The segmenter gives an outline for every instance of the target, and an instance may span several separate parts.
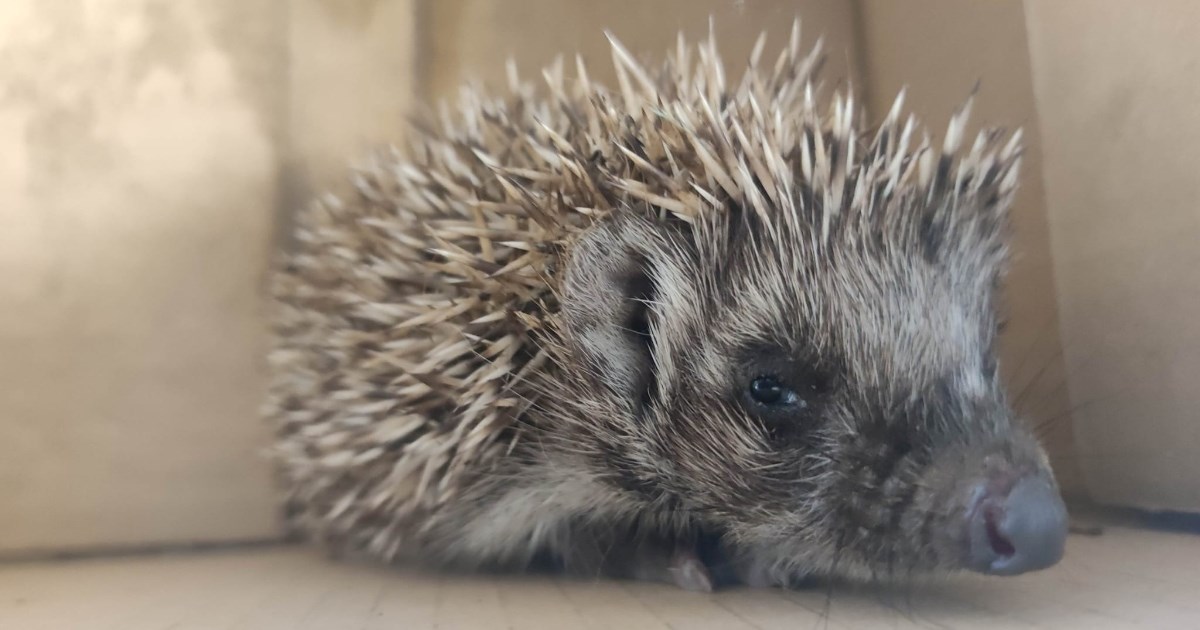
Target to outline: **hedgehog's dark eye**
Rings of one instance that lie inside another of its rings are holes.
[[[756,402],[765,406],[780,407],[806,406],[805,401],[798,395],[796,391],[786,386],[776,377],[767,375],[758,377],[751,381],[749,388],[750,397]]]
[[[760,354],[746,363],[744,380],[739,379],[738,396],[745,411],[761,425],[764,435],[771,443],[792,444],[801,439],[821,421],[823,407],[832,397],[836,374],[819,368],[815,361],[768,354]]]

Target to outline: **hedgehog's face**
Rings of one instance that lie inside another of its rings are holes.
[[[599,439],[612,439],[599,466],[617,486],[651,503],[683,511],[722,535],[731,553],[757,573],[775,576],[812,572],[867,577],[940,569],[967,569],[1008,575],[1049,566],[1062,555],[1065,514],[1044,455],[1028,432],[1013,421],[998,379],[993,347],[996,329],[992,301],[1001,258],[984,242],[943,252],[926,238],[887,246],[831,245],[812,255],[801,239],[781,244],[739,218],[706,228],[704,239],[721,238],[721,247],[699,246],[694,228],[673,229],[639,218],[624,217],[598,226],[577,246],[563,289],[568,343],[602,385],[611,415]]]

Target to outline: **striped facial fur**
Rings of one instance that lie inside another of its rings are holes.
[[[703,225],[648,219],[640,212],[621,213],[586,234],[574,253],[564,292],[565,334],[573,383],[553,385],[561,391],[589,391],[583,410],[564,404],[563,417],[586,418],[590,440],[599,446],[588,466],[615,489],[720,533],[735,559],[776,581],[811,572],[870,577],[959,567],[967,550],[961,520],[945,515],[967,499],[956,481],[984,474],[981,462],[994,451],[1006,466],[1042,471],[1036,446],[1013,424],[996,373],[993,292],[1004,262],[998,223],[975,236],[955,235],[947,242],[980,241],[948,255],[921,230],[879,238],[847,234],[813,250],[814,234],[765,224],[759,216],[732,207],[719,220]],[[955,211],[985,214],[987,209],[959,206]],[[603,416],[584,409],[605,409]]]
[[[464,91],[459,114],[418,128],[410,151],[384,153],[356,175],[357,196],[324,199],[299,218],[296,244],[275,280],[278,310],[269,414],[278,430],[276,450],[291,523],[310,537],[382,558],[474,566],[528,567],[534,561],[709,589],[720,573],[757,584],[778,584],[812,574],[868,579],[955,568],[1007,575],[1044,567],[1061,557],[1062,507],[1045,456],[1008,407],[996,373],[994,295],[1005,271],[1007,216],[1016,189],[1021,137],[987,129],[966,142],[970,100],[955,114],[938,146],[902,109],[903,94],[876,128],[863,128],[852,95],[835,95],[828,107],[818,106],[820,47],[801,55],[798,26],[775,62],[766,63],[761,39],[740,82],[727,80],[714,40],[693,48],[682,40],[661,68],[644,68],[614,41],[617,91],[592,83],[582,63],[569,81],[559,64],[547,70],[544,94],[512,75],[508,98]]]

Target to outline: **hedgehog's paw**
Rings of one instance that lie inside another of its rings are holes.
[[[709,569],[694,550],[685,550],[679,549],[673,554],[667,568],[674,584],[685,590],[696,592],[711,592],[713,588],[713,579]]]
[[[656,536],[630,538],[598,536],[594,531],[579,529],[571,531],[558,545],[555,551],[565,573],[584,576],[624,579],[671,584],[686,590],[696,592],[711,592],[716,582],[709,567],[702,558],[695,544]]]
[[[668,554],[653,552],[644,554],[639,560],[634,574],[636,579],[673,584],[685,590],[695,592],[711,592],[713,588],[713,578],[708,568],[694,549],[681,547]]]

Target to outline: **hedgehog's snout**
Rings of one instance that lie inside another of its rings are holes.
[[[1017,477],[994,474],[971,487],[971,499],[966,505],[965,522],[967,547],[966,568],[981,573],[996,575],[1015,575],[1047,568],[1057,563],[1063,556],[1067,531],[1067,514],[1065,506],[1054,484],[1044,475],[1034,473]]]

